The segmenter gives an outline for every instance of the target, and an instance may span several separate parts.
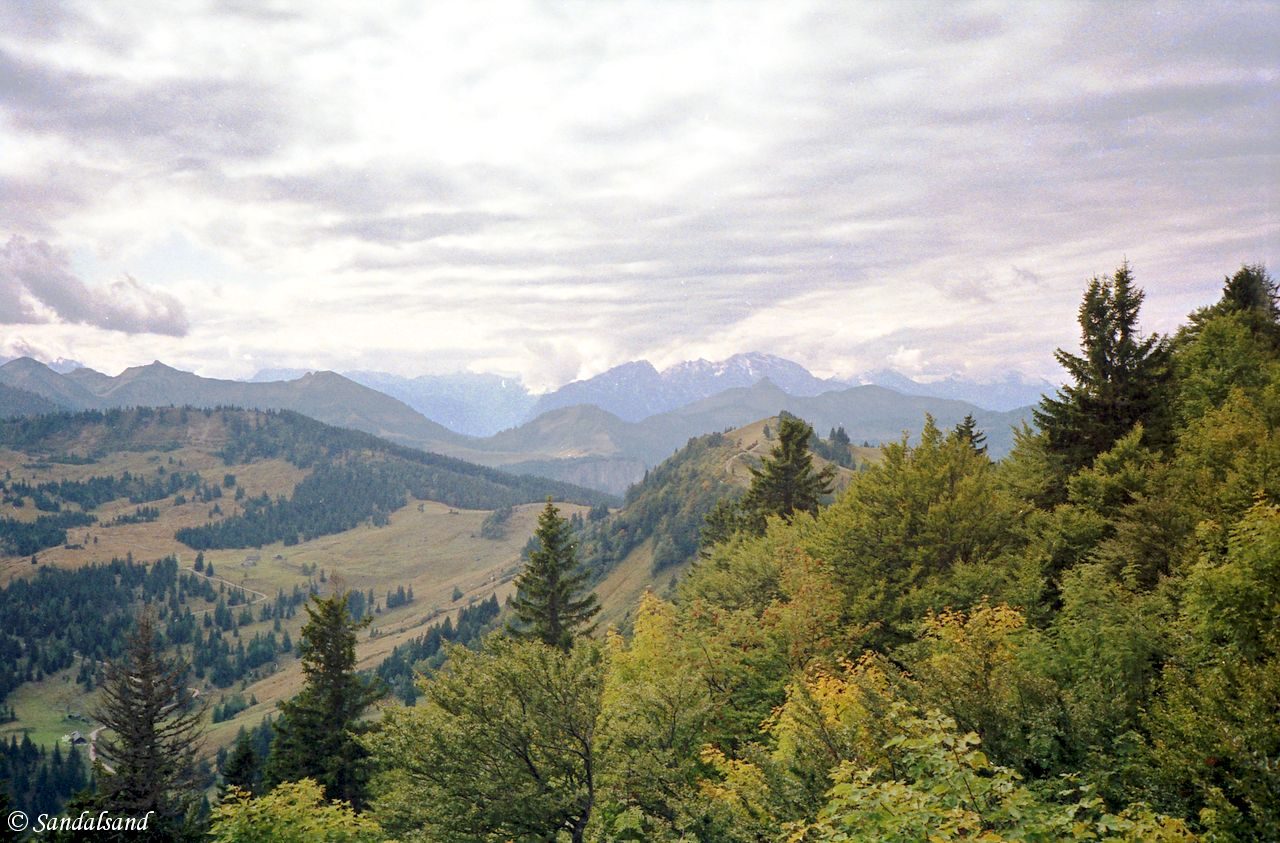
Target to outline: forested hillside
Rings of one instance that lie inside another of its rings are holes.
[[[426,683],[417,708],[386,711],[382,729],[366,740],[384,773],[371,785],[372,812],[388,835],[440,840],[533,839],[559,828],[566,839],[722,840],[1043,840],[1274,839],[1280,835],[1280,708],[1280,486],[1280,338],[1275,285],[1260,267],[1246,267],[1228,279],[1221,301],[1195,313],[1173,337],[1140,333],[1141,292],[1124,266],[1112,277],[1090,283],[1081,311],[1082,348],[1060,353],[1072,381],[1037,412],[1038,429],[1024,428],[1010,457],[994,463],[981,447],[981,431],[926,424],[918,442],[892,444],[830,504],[769,519],[761,533],[742,523],[683,579],[673,600],[644,599],[631,638],[581,639],[566,653],[525,640],[497,640]],[[485,759],[481,777],[470,763],[451,759]]]
[[[598,507],[590,511],[580,525],[579,554],[599,585],[606,620],[622,622],[631,615],[644,589],[667,592],[672,581],[696,558],[703,545],[707,519],[718,507],[742,497],[750,485],[753,471],[777,444],[780,417],[774,416],[740,428],[693,438],[684,447],[650,471],[628,491],[622,507],[610,515]],[[814,434],[807,444],[814,449],[819,466],[835,465],[837,488],[844,488],[856,467],[879,458],[879,449],[852,445],[844,428],[837,428],[824,440]]]
[[[33,521],[0,515],[0,552],[25,556],[67,543],[67,528],[91,526],[98,520],[92,513],[98,506],[124,497],[136,505],[178,496],[216,505],[207,524],[178,529],[177,540],[194,549],[259,547],[279,540],[289,544],[347,530],[367,521],[380,526],[411,498],[473,509],[491,509],[553,497],[589,503],[607,501],[607,495],[546,479],[513,475],[389,443],[367,434],[331,427],[295,413],[183,408],[135,408],[10,419],[0,424],[0,446],[32,456],[34,463],[91,465],[111,452],[171,450],[195,442],[220,458],[226,468],[278,458],[309,472],[289,495],[244,497],[243,490],[235,490],[238,507],[220,505],[226,475],[204,479],[199,473],[159,468],[155,476],[92,474],[84,479],[35,482],[6,479],[1,487],[5,503],[20,507],[27,499],[43,514]]]
[[[550,496],[604,506],[605,495],[538,478],[520,477],[384,442],[366,434],[333,428],[296,414],[217,408],[134,408],[45,415],[0,423],[0,735],[14,779],[0,784],[20,808],[54,811],[87,780],[83,746],[74,757],[80,777],[66,771],[70,734],[90,735],[109,663],[120,658],[134,617],[146,605],[154,612],[162,652],[189,665],[186,683],[210,703],[203,720],[214,730],[203,754],[209,757],[239,729],[251,727],[295,692],[301,673],[295,646],[302,624],[301,607],[312,594],[348,590],[351,613],[376,619],[378,632],[360,643],[369,671],[392,653],[401,670],[387,674],[404,693],[412,693],[411,666],[430,659],[443,641],[470,641],[506,597],[536,510]],[[504,511],[509,536],[483,536],[482,521],[494,509]]]

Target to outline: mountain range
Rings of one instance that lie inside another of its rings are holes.
[[[619,367],[593,379],[572,384],[537,400],[530,419],[487,436],[464,436],[417,411],[406,402],[332,372],[309,372],[289,380],[236,381],[205,378],[158,363],[128,369],[114,378],[84,367],[63,375],[28,357],[0,365],[0,415],[27,415],[62,408],[76,410],[134,406],[236,407],[293,410],[328,424],[360,430],[402,444],[509,471],[540,475],[618,494],[693,437],[748,424],[784,410],[806,419],[821,433],[842,425],[855,442],[881,443],[920,429],[926,412],[942,426],[951,426],[971,414],[986,432],[992,455],[1000,456],[1012,446],[1012,428],[1028,418],[1027,409],[994,412],[957,399],[903,394],[875,384],[852,386],[816,378],[794,363],[764,355],[741,355],[717,365],[701,361],[658,372],[647,363]],[[480,384],[518,396],[523,388],[515,381],[503,386],[481,375],[472,375]],[[787,387],[762,374],[779,372]],[[630,419],[607,408],[625,405]],[[750,385],[715,389],[726,382]],[[460,379],[451,382],[464,395]]]
[[[627,362],[587,379],[571,382],[543,395],[533,394],[516,378],[464,372],[410,378],[379,371],[343,371],[344,377],[394,397],[454,432],[481,438],[525,424],[548,411],[579,405],[592,405],[626,421],[635,422],[688,405],[729,389],[749,387],[767,379],[789,395],[809,397],[862,385],[879,385],[904,394],[965,401],[983,409],[1005,411],[1037,403],[1041,395],[1054,389],[1050,382],[1011,373],[992,381],[976,381],[953,376],[928,382],[918,381],[890,369],[880,369],[851,379],[819,378],[799,364],[774,355],[755,352],[734,355],[722,361],[694,360],[676,364],[660,371],[647,360]],[[295,379],[307,373],[305,369],[264,369],[252,378],[261,382]]]
[[[792,396],[812,396],[833,390],[847,388],[849,384],[838,380],[818,378],[798,364],[767,353],[736,354],[724,361],[713,362],[702,359],[684,362],[659,371],[650,363],[644,360],[623,364],[589,379],[573,382],[538,398],[530,416],[535,417],[551,410],[587,403],[605,409],[625,421],[637,422],[654,415],[671,411],[730,389],[749,387],[766,380]]]
[[[62,375],[34,359],[23,357],[0,366],[0,384],[31,392],[69,410],[104,409],[111,407],[185,405],[200,407],[232,406],[250,409],[290,409],[334,426],[351,428],[401,441],[447,441],[464,439],[391,397],[331,372],[312,372],[293,380],[258,383],[207,378],[157,363],[127,369],[115,378],[84,367]]]

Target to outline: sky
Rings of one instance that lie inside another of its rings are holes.
[[[1263,3],[559,2],[394,3],[144,0],[121,3],[0,0],[0,355],[75,360],[110,374],[157,359],[207,376],[245,378],[264,368],[367,369],[410,375],[468,370],[517,375],[542,390],[642,357],[658,365],[762,350],[795,360],[826,377],[890,368],[926,380],[952,374],[980,380],[1014,372],[1061,381],[1053,348],[1078,346],[1077,306],[1087,281],[1128,261],[1145,294],[1144,330],[1170,332],[1191,309],[1216,300],[1224,278],[1247,262],[1277,267],[1280,234],[1280,3]]]

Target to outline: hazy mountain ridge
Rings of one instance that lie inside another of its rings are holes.
[[[431,374],[409,377],[373,370],[343,371],[339,374],[359,384],[396,398],[426,417],[457,433],[467,436],[488,436],[526,421],[537,399],[519,379],[486,373],[457,372],[449,374]],[[249,380],[254,383],[295,380],[308,374],[313,370],[292,368],[266,368],[259,371]]]
[[[878,385],[906,395],[961,400],[988,410],[1006,411],[1037,403],[1041,395],[1055,389],[1048,381],[1011,372],[985,381],[953,376],[931,381],[918,381],[887,367],[848,378],[820,378],[798,363],[770,354],[749,351],[718,361],[699,359],[675,364],[660,371],[645,359],[624,363],[590,378],[571,382],[542,395],[532,393],[516,378],[466,372],[408,377],[377,371],[343,371],[345,377],[398,399],[428,418],[458,433],[474,437],[487,437],[524,424],[548,412],[576,405],[593,405],[627,422],[640,422],[652,416],[670,412],[729,389],[749,387],[767,379],[791,396],[812,397],[861,385]],[[252,381],[292,380],[307,374],[307,370],[278,368],[259,370]]]
[[[290,381],[250,382],[206,378],[156,362],[145,366],[131,367],[114,378],[92,370],[82,369],[63,375],[30,358],[19,358],[0,367],[0,383],[36,393],[65,409],[78,410],[134,406],[186,406],[201,407],[232,406],[254,409],[290,409],[332,425],[352,428],[405,443],[439,442],[446,443],[463,438],[416,412],[402,402],[376,390],[364,387],[332,372],[312,372]]]
[[[34,392],[5,384],[0,384],[0,419],[21,416],[35,415],[59,411],[60,407],[57,404]]]
[[[1044,394],[1052,394],[1057,388],[1044,378],[1028,377],[1015,372],[1006,373],[1002,378],[986,381],[969,380],[952,375],[936,381],[920,382],[891,369],[882,369],[867,374],[858,379],[861,383],[882,386],[905,394],[966,401],[977,406],[999,411],[1005,411],[1036,404]]]
[[[954,425],[971,413],[987,434],[992,456],[1001,456],[1013,445],[1011,428],[1030,417],[1027,409],[996,413],[959,400],[910,395],[871,385],[823,389],[836,382],[814,378],[796,364],[766,355],[741,355],[722,364],[698,363],[673,367],[670,383],[683,382],[685,390],[708,389],[706,384],[753,378],[770,367],[784,372],[795,389],[821,391],[812,395],[792,394],[766,377],[749,386],[719,390],[707,396],[633,422],[589,402],[549,410],[525,423],[486,437],[464,437],[429,419],[397,399],[332,372],[313,372],[289,381],[240,382],[204,378],[157,363],[132,368],[113,378],[84,368],[63,376],[32,360],[20,359],[0,367],[0,382],[26,390],[71,409],[166,405],[223,406],[292,410],[329,424],[360,430],[399,443],[489,466],[529,472],[618,494],[695,436],[745,425],[785,410],[808,420],[820,433],[841,425],[855,441],[876,443],[898,439],[907,431],[919,432],[927,412],[942,426]],[[601,381],[618,397],[637,392],[638,401],[656,401],[643,385],[665,377],[646,362],[624,366],[623,377]]]
[[[623,364],[591,378],[573,382],[539,398],[530,415],[535,417],[551,410],[578,404],[590,404],[607,410],[625,421],[637,422],[658,414],[671,411],[729,389],[753,386],[763,380],[770,380],[788,393],[800,396],[811,396],[846,387],[846,383],[832,379],[820,379],[798,364],[770,354],[754,352],[734,355],[724,361],[709,361],[702,359],[675,364],[660,372],[646,360]]]
[[[342,373],[355,382],[397,398],[428,418],[456,432],[471,436],[488,436],[526,421],[537,400],[518,379],[492,374],[479,374],[463,372],[445,375],[425,375],[409,378],[373,371],[352,371]]]
[[[991,455],[998,459],[1013,446],[1013,428],[1030,419],[1030,407],[1007,412],[988,411],[963,401],[906,395],[878,386],[856,386],[815,396],[792,396],[767,380],[746,388],[729,389],[689,405],[631,423],[589,404],[548,411],[530,423],[485,440],[473,440],[460,456],[487,464],[507,465],[515,454],[543,454],[542,459],[580,459],[591,454],[632,463],[631,483],[644,475],[635,463],[653,467],[696,436],[742,426],[785,410],[807,420],[822,434],[842,425],[855,442],[883,443],[919,433],[927,413],[942,427],[951,427],[971,414],[987,435]],[[625,488],[600,486],[618,494]]]

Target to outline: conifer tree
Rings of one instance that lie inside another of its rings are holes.
[[[1081,356],[1059,349],[1054,354],[1075,381],[1062,387],[1056,397],[1045,396],[1033,412],[1037,424],[1046,435],[1048,449],[1066,475],[1085,467],[1140,422],[1144,426],[1145,442],[1157,448],[1167,444],[1170,424],[1167,390],[1170,369],[1169,350],[1164,338],[1156,333],[1143,338],[1138,331],[1138,313],[1145,294],[1134,285],[1131,271],[1126,261],[1110,279],[1094,278],[1087,288],[1078,318],[1081,329]]]
[[[970,412],[961,422],[956,425],[952,435],[967,443],[979,454],[986,454],[986,433],[977,427],[976,420]]]
[[[366,708],[384,695],[381,687],[355,674],[357,631],[368,625],[372,618],[352,619],[348,611],[347,593],[336,593],[325,599],[315,595],[305,607],[309,617],[298,646],[306,682],[300,694],[280,705],[283,717],[278,721],[264,777],[268,785],[311,777],[324,786],[326,798],[347,801],[358,810],[364,805],[369,774],[366,752],[358,741],[359,719]]]
[[[157,644],[158,632],[153,614],[145,609],[138,617],[124,656],[108,664],[101,700],[94,717],[108,730],[96,744],[101,766],[98,788],[100,806],[119,813],[142,817],[149,811],[156,811],[158,827],[177,837],[198,797],[198,772],[196,763],[202,737],[204,708],[187,688],[188,666],[179,660],[161,658]]]
[[[1180,333],[1180,339],[1187,340],[1199,333],[1208,321],[1216,317],[1232,314],[1239,316],[1254,335],[1261,337],[1274,349],[1280,349],[1280,289],[1262,264],[1244,265],[1233,275],[1225,278],[1221,299],[1212,306],[1200,309],[1191,315],[1188,326],[1184,327]]]
[[[778,423],[777,442],[769,457],[765,458],[760,468],[752,468],[752,484],[742,502],[748,523],[754,532],[763,534],[766,518],[778,515],[789,522],[796,512],[816,514],[821,498],[832,491],[835,469],[829,465],[815,472],[809,445],[813,432],[811,426],[795,416],[783,415]]]
[[[1266,322],[1275,323],[1280,320],[1280,305],[1278,301],[1277,283],[1269,276],[1263,264],[1245,265],[1232,276],[1227,278],[1224,285],[1222,304],[1224,308],[1249,313],[1255,313]]]
[[[596,594],[586,591],[588,573],[579,566],[570,525],[548,498],[546,506],[540,516],[535,534],[539,546],[530,555],[525,569],[516,581],[517,593],[511,605],[520,624],[516,632],[567,652],[576,637],[590,634],[594,629],[591,619],[599,612]]]
[[[223,768],[223,793],[234,787],[252,794],[257,794],[260,789],[261,764],[248,733],[242,729],[232,750]]]

